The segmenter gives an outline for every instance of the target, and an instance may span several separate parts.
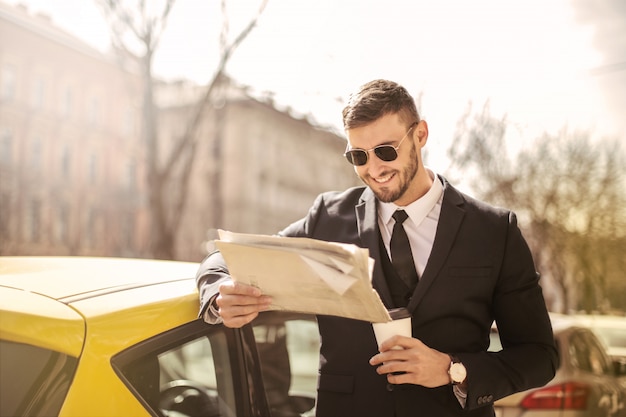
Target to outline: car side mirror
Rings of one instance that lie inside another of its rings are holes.
[[[612,361],[613,369],[614,373],[616,377],[626,376],[626,360],[622,359],[615,359]]]

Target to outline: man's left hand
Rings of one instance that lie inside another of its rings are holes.
[[[394,384],[403,384],[410,383],[432,388],[449,384],[450,380],[448,372],[450,364],[450,356],[429,347],[417,339],[403,336],[393,336],[384,342],[380,347],[380,353],[370,359],[370,365],[377,366],[377,373],[382,375],[387,374],[388,382]]]

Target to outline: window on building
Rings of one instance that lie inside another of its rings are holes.
[[[61,115],[66,118],[71,116],[73,108],[73,92],[70,86],[66,86],[62,94],[61,101]]]
[[[64,145],[61,151],[61,159],[60,163],[61,173],[62,178],[67,179],[69,178],[71,169],[71,152],[68,145]]]
[[[88,176],[89,180],[92,184],[96,183],[98,172],[98,156],[95,154],[91,154],[88,164]]]
[[[26,225],[26,239],[32,242],[37,242],[40,240],[41,226],[41,202],[36,199],[30,202],[29,207],[27,212]]]
[[[0,192],[0,236],[2,236],[7,240],[5,241],[10,241],[10,230],[9,226],[11,223],[11,216],[13,212],[11,209],[11,196],[9,192]]]
[[[1,85],[0,96],[2,100],[9,101],[14,100],[16,96],[16,72],[13,66],[9,65],[5,65],[2,69],[1,80]]]
[[[40,137],[34,137],[31,143],[30,150],[30,164],[32,169],[36,171],[40,171],[42,167],[43,158],[42,153],[42,141]]]
[[[135,112],[132,106],[129,105],[123,115],[122,132],[124,136],[129,136],[133,134],[135,130]]]
[[[93,126],[98,124],[99,122],[100,114],[100,107],[99,100],[96,98],[92,98],[89,104],[88,109],[88,123]]]
[[[32,105],[33,109],[38,110],[43,109],[45,102],[46,88],[46,84],[44,78],[36,78],[33,84],[32,97]]]
[[[126,187],[128,191],[134,191],[137,187],[137,166],[134,160],[132,160],[127,162],[125,172],[126,170],[126,174],[124,179]]]
[[[68,218],[69,218],[67,205],[62,203],[57,212],[57,219],[54,224],[55,232],[55,238],[57,242],[62,243],[66,243],[68,240]]]
[[[12,159],[13,143],[13,139],[11,130],[5,128],[0,131],[0,163],[6,164],[10,164]]]
[[[122,220],[122,247],[126,249],[130,249],[132,250],[135,246],[135,217],[133,213],[128,213]]]
[[[86,248],[87,247],[92,247],[94,243],[95,239],[95,229],[96,217],[94,208],[88,208],[85,219],[84,238]]]

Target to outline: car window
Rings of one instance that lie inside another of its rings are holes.
[[[231,359],[224,333],[218,332],[209,337],[205,336],[192,340],[158,355],[158,360],[160,371],[160,391],[159,406],[161,410],[173,410],[191,416],[197,415],[220,416],[234,415],[236,404],[232,377],[233,373],[230,365]],[[198,414],[201,409],[203,413]]]
[[[153,415],[169,417],[191,417],[195,416],[228,417],[246,414],[241,407],[248,402],[241,399],[242,393],[241,387],[245,378],[242,374],[241,349],[237,349],[239,342],[234,337],[236,332],[223,326],[211,326],[198,321],[151,339],[114,357],[112,361],[115,369]]]
[[[320,339],[315,316],[311,315],[281,312],[264,312],[253,323],[253,328],[267,399],[273,417],[313,416],[316,397]]]
[[[569,355],[574,366],[583,371],[598,375],[605,375],[611,373],[608,359],[605,352],[598,339],[589,332],[578,331],[571,334],[569,346]]]
[[[30,345],[0,340],[0,416],[39,416],[58,415],[67,393],[77,365],[77,359],[62,353]]]

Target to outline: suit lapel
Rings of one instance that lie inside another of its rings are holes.
[[[371,189],[365,188],[358,205],[355,208],[357,223],[357,227],[362,247],[369,248],[369,254],[374,260],[374,264],[372,284],[386,306],[393,306],[392,298],[388,287],[385,278],[380,257],[381,253],[377,216],[376,198]]]
[[[455,238],[463,219],[465,212],[462,207],[464,200],[458,191],[447,182],[444,178],[440,177],[444,185],[444,193],[440,215],[434,242],[427,264],[407,308],[412,312],[423,298],[434,281],[447,259]]]

